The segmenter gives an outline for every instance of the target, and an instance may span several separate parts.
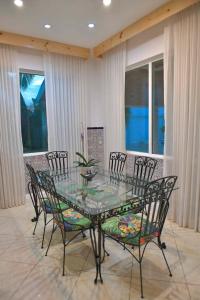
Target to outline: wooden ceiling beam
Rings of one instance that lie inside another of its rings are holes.
[[[191,6],[195,4],[200,1],[200,0],[171,0],[165,4],[155,10],[149,14],[140,19],[134,23],[125,28],[121,31],[104,41],[94,48],[93,51],[95,57],[100,57],[106,52],[110,50],[116,46],[130,39],[140,33],[156,25],[170,17]]]
[[[5,32],[4,31],[0,31],[0,44],[4,44],[29,48],[43,51],[47,52],[60,54],[67,55],[88,59],[90,54],[90,49],[77,46],[71,45],[66,44],[48,40],[38,38],[34,37],[26,36],[18,34]]]

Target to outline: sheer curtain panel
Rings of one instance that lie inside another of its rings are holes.
[[[75,153],[77,151],[87,154],[87,132],[86,128],[87,112],[87,104],[86,100],[87,90],[87,62],[82,59],[73,57],[54,54],[44,54],[44,65],[46,84],[46,100],[47,112],[48,134],[48,147],[49,151],[58,150],[64,150],[68,151],[71,164],[72,165],[73,160],[77,160]]]
[[[21,133],[20,102],[18,70],[16,64],[16,55],[15,51],[12,47],[4,45],[0,45],[0,185],[0,208],[6,208],[24,204],[25,198],[24,162],[23,161],[23,151]]]
[[[198,4],[180,14],[166,27],[164,32],[165,46],[164,60],[165,64],[165,100],[166,122],[165,163],[165,174],[169,175],[173,174],[178,175],[178,181],[179,190],[174,192],[174,196],[171,202],[171,208],[170,217],[181,226],[186,227],[193,228],[198,231],[200,230],[200,5]]]
[[[102,59],[101,64],[101,68],[102,94],[104,118],[105,134],[105,167],[108,168],[109,156],[110,151],[125,151],[125,111],[124,102],[125,80],[126,54],[126,44],[124,43],[113,50],[106,54]]]

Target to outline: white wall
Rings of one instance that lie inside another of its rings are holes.
[[[127,44],[127,56],[126,65],[129,66],[148,59],[155,56],[162,54],[164,51],[164,40],[163,35],[165,23],[161,23],[161,24],[143,32],[143,33],[137,35],[133,38],[128,41]]]
[[[38,71],[42,71],[44,70],[43,61],[43,57],[42,52],[29,49],[25,48],[18,48],[17,51],[17,60],[18,68],[20,69],[24,69]]]
[[[88,121],[87,126],[92,127],[99,127],[103,126],[103,100],[101,94],[101,83],[102,85],[101,78],[101,59],[90,59],[88,62]]]
[[[135,43],[133,39],[128,42],[127,45],[127,52],[126,65],[129,66],[145,60],[155,56],[163,53],[164,49],[164,45],[163,34],[161,34],[145,42],[138,45],[139,44]]]

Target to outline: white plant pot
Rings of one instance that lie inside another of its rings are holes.
[[[84,175],[89,174],[95,173],[94,172],[94,166],[90,166],[92,167],[81,167],[80,174]]]

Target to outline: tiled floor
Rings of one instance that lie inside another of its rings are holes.
[[[61,238],[58,231],[55,236],[47,257],[44,256],[44,251],[40,247],[42,232],[42,219],[36,231],[36,235],[32,236],[33,223],[29,222],[33,214],[33,210],[29,199],[26,206],[19,207],[6,210],[0,210],[0,300],[35,300],[39,299],[46,300],[125,300],[140,299],[139,271],[138,264],[131,258],[130,254],[124,251],[117,244],[110,240],[106,241],[106,246],[111,255],[107,257],[103,265],[103,274],[104,284],[94,285],[93,281],[95,273],[95,266],[89,236],[84,241],[81,237],[76,239],[67,249],[66,264],[66,275],[64,278],[61,273],[62,257],[62,247]],[[170,300],[175,299],[185,300],[189,299],[196,300],[200,300],[200,234],[188,229],[179,228],[176,224],[167,221],[163,235],[163,239],[167,245],[166,254],[174,277],[169,277],[167,269],[160,252],[153,244],[148,247],[145,253],[145,257],[143,263],[144,293],[145,299],[166,299]],[[51,226],[48,227],[46,238],[46,244],[49,237]]]

